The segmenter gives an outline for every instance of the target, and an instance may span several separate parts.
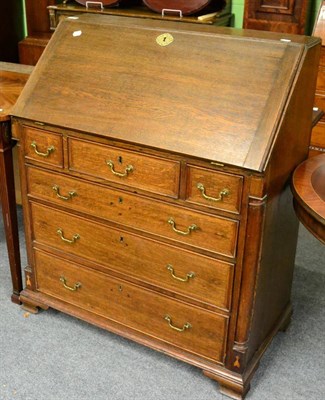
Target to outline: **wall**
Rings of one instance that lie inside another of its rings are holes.
[[[232,12],[234,15],[234,17],[233,26],[237,28],[241,28],[243,23],[244,5],[245,0],[232,0]]]

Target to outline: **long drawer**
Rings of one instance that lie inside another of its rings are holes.
[[[121,280],[109,277],[103,274],[39,251],[35,251],[37,287],[38,291],[107,318],[144,334],[174,345],[180,348],[220,363],[223,363],[228,322],[228,318],[224,316],[197,308],[156,293],[125,282]]]
[[[153,200],[143,196],[134,195],[123,191],[114,190],[107,187],[68,177],[29,167],[27,171],[28,187],[28,193],[33,196],[51,201],[77,211],[81,211],[102,218],[133,228],[170,239],[176,242],[181,242],[199,249],[204,249],[211,252],[231,257],[235,256],[236,250],[238,227],[238,221],[209,215],[205,213],[192,211],[184,208],[167,204],[157,200]],[[68,199],[62,199],[62,195]]]
[[[74,216],[31,202],[31,208],[33,219],[33,233],[35,241],[73,255],[79,256],[126,275],[157,286],[226,310],[230,310],[234,267],[233,264],[223,262],[151,240]]]

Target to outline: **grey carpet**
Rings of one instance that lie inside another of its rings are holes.
[[[218,393],[218,384],[205,377],[198,369],[56,311],[50,310],[25,318],[24,311],[10,301],[11,285],[2,222],[0,226],[0,400],[167,400],[219,400],[228,398]],[[265,354],[255,375],[247,400],[321,400],[325,398],[325,260],[325,248],[301,226],[297,253],[293,292],[294,313],[292,322],[287,332],[278,334]],[[26,256],[22,242],[22,264],[26,265]],[[21,208],[18,215],[21,222]],[[21,238],[23,243],[23,234],[21,229]]]

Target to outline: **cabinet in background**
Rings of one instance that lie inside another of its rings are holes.
[[[19,43],[19,59],[20,63],[30,65],[35,65],[43,52],[51,36],[49,19],[47,7],[56,3],[56,0],[25,0],[25,8],[27,27],[27,37]]]
[[[231,7],[231,0],[213,0],[210,7],[193,16],[180,17],[178,13],[171,13],[166,11],[164,16],[154,12],[145,6],[138,0],[126,2],[117,7],[100,7],[100,2],[94,2],[88,7],[83,6],[74,1],[42,0],[25,0],[28,36],[19,43],[19,57],[20,63],[31,65],[35,65],[43,52],[52,34],[61,19],[68,17],[74,17],[86,13],[104,15],[114,15],[130,17],[171,20],[181,22],[204,24],[213,24],[219,26],[230,26],[232,20]],[[220,10],[216,14],[214,10]],[[198,19],[199,16],[204,19]]]
[[[309,0],[245,0],[244,17],[243,27],[247,29],[254,29],[296,34],[304,34],[306,28]]]

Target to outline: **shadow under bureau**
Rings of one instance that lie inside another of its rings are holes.
[[[19,146],[28,264],[25,270],[25,288],[19,297],[25,308],[32,311],[52,307],[197,366],[209,377],[218,381],[222,392],[236,399],[244,397],[260,358],[275,334],[289,323],[291,313],[290,294],[298,225],[293,209],[289,183],[292,171],[307,156],[312,120],[312,109],[320,45],[319,39],[185,24],[90,15],[61,22],[23,91],[13,111],[13,134]]]

